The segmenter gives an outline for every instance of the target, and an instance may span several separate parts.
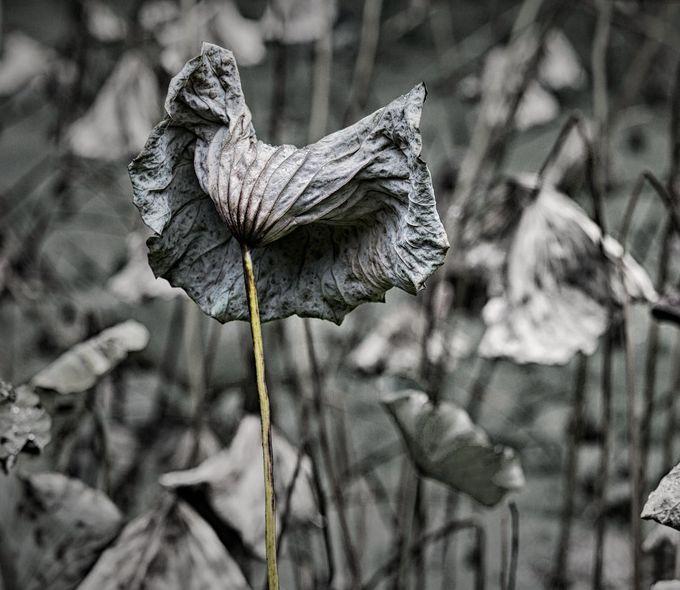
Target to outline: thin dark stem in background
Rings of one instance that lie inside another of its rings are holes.
[[[445,537],[454,532],[469,529],[473,529],[478,532],[476,544],[483,554],[485,539],[483,533],[483,528],[475,518],[465,519],[450,521],[438,529],[427,533],[415,540],[410,544],[409,549],[406,553],[406,558],[410,560],[415,558],[419,552],[425,550],[427,546]],[[401,554],[396,552],[368,578],[368,580],[361,585],[361,590],[373,590],[378,587],[381,582],[390,577],[400,564]],[[478,582],[475,589],[479,588]],[[480,530],[483,534],[478,534]]]
[[[680,393],[680,363],[674,361],[673,366],[671,382],[669,390],[666,394],[666,402],[664,406],[664,414],[666,418],[666,423],[664,429],[662,452],[662,463],[661,467],[663,475],[674,466],[677,461],[674,450],[674,444],[676,433],[677,415],[676,399]],[[672,360],[680,358],[680,330],[676,330]]]
[[[473,381],[470,387],[466,409],[472,421],[475,422],[479,419],[483,403],[499,364],[498,359],[489,359],[481,358],[478,360],[479,366],[478,372]]]
[[[281,124],[284,118],[286,106],[286,90],[288,62],[287,55],[287,46],[282,42],[276,41],[273,46],[274,60],[273,64],[274,70],[273,76],[274,84],[270,107],[269,136],[269,141],[275,145],[279,143],[279,139],[281,132]]]
[[[609,314],[608,319],[609,328],[603,337],[602,352],[601,393],[601,409],[599,429],[601,438],[600,445],[600,457],[594,493],[595,521],[595,551],[593,571],[593,590],[601,590],[603,585],[604,548],[606,529],[606,493],[608,485],[609,471],[609,459],[611,443],[610,429],[612,413],[612,370],[614,331],[611,314]]]
[[[502,513],[500,521],[500,557],[499,580],[499,590],[507,590],[508,572],[508,542],[507,538],[508,518],[506,513]]]
[[[517,574],[519,558],[520,534],[519,512],[515,503],[513,502],[509,502],[510,519],[511,527],[511,548],[509,570],[508,577],[507,590],[515,590],[516,586]]]
[[[331,484],[333,500],[336,508],[340,525],[344,551],[351,578],[351,587],[356,590],[361,586],[360,564],[353,543],[346,510],[345,500],[341,484],[335,470],[327,424],[323,408],[323,384],[321,372],[315,348],[309,319],[304,319],[305,339],[312,373],[313,393],[313,407],[316,417],[320,446],[324,464]]]
[[[608,135],[607,50],[609,43],[612,9],[611,0],[596,0],[597,16],[591,55],[591,67],[593,79],[592,105],[594,116],[594,127],[593,144],[589,147],[588,136],[582,124],[581,132],[587,147],[586,178],[593,202],[594,219],[601,231],[600,248],[602,260],[606,260],[603,239],[607,231],[604,213],[603,192],[608,179]],[[610,446],[611,442],[613,334],[612,326],[614,315],[612,294],[609,294],[607,308],[607,331],[604,337],[603,350],[601,415],[600,420],[601,443],[599,471],[595,492],[596,522],[595,541],[595,552],[593,572],[593,590],[603,590],[603,578],[604,549],[606,526],[606,494],[608,483]]]
[[[627,407],[628,435],[629,469],[631,476],[631,501],[630,508],[631,530],[631,554],[633,573],[632,586],[633,590],[640,590],[642,582],[641,562],[642,558],[642,534],[640,513],[641,509],[640,495],[641,485],[640,478],[641,474],[639,428],[638,420],[637,397],[635,383],[636,371],[635,367],[634,348],[631,332],[630,302],[626,293],[623,294],[623,314],[624,348],[626,372]]]
[[[658,321],[651,317],[647,333],[647,341],[643,391],[644,399],[643,413],[640,422],[640,465],[641,471],[640,478],[641,488],[638,493],[642,496],[646,492],[648,472],[649,453],[651,444],[651,428],[655,410],[658,360],[660,343],[660,327]],[[670,256],[670,247],[673,235],[671,224],[667,223],[664,229],[658,267],[656,285],[657,292],[662,292],[668,279]]]
[[[345,114],[344,121],[345,125],[359,116],[367,106],[373,75],[380,34],[380,29],[383,0],[365,0],[363,12],[361,33],[358,52],[356,60],[348,107]]]
[[[327,31],[315,42],[314,49],[311,108],[310,115],[308,137],[310,142],[314,142],[324,136],[328,125],[331,89],[331,74],[333,63],[333,35],[329,1],[325,7],[327,12],[326,17],[328,22]]]
[[[583,429],[585,392],[587,383],[588,357],[580,353],[577,360],[576,375],[574,386],[571,416],[568,435],[568,445],[564,473],[564,484],[562,493],[563,503],[561,512],[560,527],[552,577],[552,583],[555,590],[569,587],[568,561],[572,526],[575,510],[578,480],[578,461],[579,447]]]
[[[184,309],[185,301],[181,296],[174,299],[172,313],[167,331],[166,339],[161,362],[160,373],[167,378],[171,378],[175,376],[179,353],[184,335]],[[168,385],[160,375],[155,391],[154,398],[157,400],[156,413],[153,423],[159,425],[167,416],[169,401]]]
[[[280,521],[280,528],[277,540],[277,554],[280,554],[286,532],[289,524],[293,493],[300,474],[302,463],[304,456],[304,444],[302,444],[299,449],[297,455],[294,470],[286,491],[284,503],[284,507]]]

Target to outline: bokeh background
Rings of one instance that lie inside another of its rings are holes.
[[[569,115],[577,111],[592,124],[597,142],[606,142],[605,208],[608,227],[617,236],[632,187],[644,169],[666,180],[672,161],[672,99],[679,54],[680,3],[623,1],[399,0],[267,2],[263,0],[3,0],[0,63],[0,378],[16,385],[25,383],[62,353],[105,328],[132,318],[150,332],[148,347],[134,353],[85,394],[43,399],[53,411],[52,441],[40,457],[23,457],[11,475],[0,475],[0,545],[10,546],[22,523],[16,508],[15,474],[55,469],[108,492],[127,520],[146,511],[166,493],[157,481],[163,473],[192,466],[230,443],[243,416],[257,411],[246,324],[220,324],[202,315],[186,297],[153,278],[145,263],[145,231],[133,203],[126,167],[162,115],[162,104],[170,77],[209,40],[234,51],[258,136],[267,142],[303,144],[357,120],[424,81],[429,89],[422,120],[423,154],[430,168],[443,218],[451,214],[452,199],[473,162],[497,176],[539,172]],[[424,557],[390,569],[373,588],[479,588],[479,570],[485,571],[486,587],[496,587],[510,551],[511,514],[506,500],[490,510],[430,480],[421,480],[417,505],[424,508],[415,524],[404,497],[405,480],[415,477],[398,434],[378,400],[386,391],[423,385],[420,366],[428,296],[389,292],[386,304],[364,304],[338,326],[310,321],[320,374],[310,364],[302,320],[296,317],[264,327],[276,428],[296,447],[304,442],[319,452],[317,434],[303,441],[302,408],[310,405],[320,378],[324,401],[312,421],[322,415],[329,433],[331,455],[364,580],[370,580],[413,525],[415,538],[455,517],[473,520],[485,533],[481,554],[477,528],[428,542]],[[579,357],[557,367],[480,358],[476,350],[485,328],[481,311],[488,297],[483,283],[450,269],[445,279],[456,293],[445,331],[450,354],[440,386],[441,398],[469,407],[472,392],[475,419],[494,442],[517,449],[527,484],[511,496],[519,515],[519,546],[516,588],[592,588],[595,521],[605,518],[604,588],[626,588],[630,578],[630,483],[624,353],[619,332],[613,336],[613,403],[609,481],[604,507],[595,499],[603,431],[601,419],[602,346],[590,357],[585,378],[576,478],[569,489],[565,482]],[[680,386],[678,335],[674,325],[654,323],[646,306],[633,307],[630,326],[639,410],[650,396],[656,401],[642,500],[676,461],[674,400]],[[643,188],[632,224],[627,247],[663,292],[674,284],[678,270],[677,248],[659,256],[668,215],[652,190]],[[281,567],[285,588],[323,588],[325,562],[319,518],[291,527],[282,551]],[[351,587],[330,476],[319,457],[334,550],[336,588]],[[489,64],[515,40],[531,33],[544,49],[534,65],[495,71]],[[662,538],[643,557],[644,584],[672,575],[674,537]],[[585,152],[577,149],[562,188],[589,213],[592,207],[584,172]],[[220,536],[254,587],[262,586],[262,565],[226,534]],[[564,496],[574,499],[567,567],[555,572]],[[489,153],[480,142],[480,116],[498,119]],[[517,96],[517,113],[509,118],[489,97],[495,92],[501,101]],[[609,27],[604,51],[593,44],[604,13]],[[0,553],[5,565],[17,559],[18,547]],[[604,64],[604,87],[596,85],[598,64]],[[41,588],[67,588],[47,579]],[[644,536],[658,530],[644,522]]]

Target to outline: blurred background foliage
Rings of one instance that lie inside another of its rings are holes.
[[[244,413],[256,411],[246,326],[234,323],[221,326],[198,313],[183,295],[150,284],[143,270],[144,229],[132,202],[126,164],[162,113],[162,102],[171,74],[208,39],[229,47],[246,39],[240,74],[258,134],[265,142],[307,143],[317,40],[283,45],[251,34],[207,30],[187,18],[193,2],[38,0],[3,1],[0,76],[0,378],[16,385],[25,383],[66,350],[118,322],[133,318],[150,330],[149,344],[120,364],[84,396],[42,396],[53,417],[52,442],[41,457],[21,459],[20,471],[57,470],[107,491],[127,520],[147,510],[163,493],[157,479],[165,472],[191,466],[230,442]],[[340,0],[334,18],[327,132],[337,129],[425,81],[429,91],[422,122],[423,147],[440,203],[448,203],[474,131],[484,62],[490,51],[507,43],[523,3],[510,0],[385,0],[381,7],[374,65],[364,93],[354,80],[365,2]],[[399,530],[401,478],[412,476],[397,432],[378,400],[384,392],[416,383],[423,327],[409,295],[392,292],[384,304],[363,305],[338,326],[311,321],[324,382],[325,415],[356,548],[367,577],[389,556]],[[521,517],[517,588],[551,587],[564,487],[563,475],[578,360],[554,367],[481,359],[475,352],[483,331],[484,288],[474,288],[455,302],[454,353],[441,389],[443,398],[465,405],[471,388],[482,383],[486,392],[476,419],[494,442],[518,449],[527,482],[513,497]],[[611,29],[607,53],[609,170],[605,202],[608,225],[616,235],[635,179],[645,168],[666,179],[671,161],[670,102],[679,55],[677,2],[612,2]],[[565,37],[582,80],[561,89],[541,87],[549,95],[528,106],[529,120],[507,134],[501,174],[537,173],[569,114],[577,110],[592,119],[591,53],[599,3],[589,0],[568,3],[544,1],[540,18]],[[614,339],[611,474],[606,504],[605,587],[622,588],[629,580],[630,473],[628,469],[624,354],[619,337]],[[588,366],[569,569],[573,589],[591,587],[594,527],[599,512],[593,496],[599,468],[601,349]],[[302,321],[293,318],[264,327],[276,426],[291,443],[302,444],[299,410],[312,396],[314,373],[308,361]],[[680,386],[678,334],[674,326],[660,323],[653,388],[657,400],[643,498],[678,458],[664,455],[668,425],[675,434],[675,397]],[[472,588],[479,560],[473,532],[463,531],[450,540],[443,560],[441,541],[427,546],[427,586],[407,575],[399,588]],[[655,278],[667,212],[647,187],[641,195],[628,246],[635,258]],[[291,531],[281,558],[285,588],[313,588],[310,577],[324,567],[317,523]],[[497,586],[509,520],[507,503],[489,510],[463,498],[456,513],[477,519],[486,532],[485,564],[487,587]],[[647,307],[635,307],[631,324],[638,393],[649,387],[648,351],[650,316]],[[451,509],[450,493],[440,483],[425,483],[427,522],[442,524]],[[14,535],[13,475],[0,477],[1,544]],[[266,10],[266,0],[214,3],[221,10],[236,10],[254,26]],[[178,28],[162,35],[160,23],[145,28],[138,17],[154,3],[160,16],[178,14]],[[329,526],[336,541],[337,587],[349,584],[333,501]],[[644,561],[645,580],[669,574],[658,552]],[[588,211],[593,209],[587,189],[580,176],[568,193]],[[256,588],[261,566],[229,547]],[[379,359],[369,366],[356,349],[369,335],[387,335],[364,349]],[[668,286],[677,282],[677,244],[671,249]],[[117,82],[110,79],[124,59],[132,60]],[[410,333],[390,328],[407,316]],[[192,447],[196,432],[202,432],[198,451]],[[109,443],[101,445],[102,418]]]

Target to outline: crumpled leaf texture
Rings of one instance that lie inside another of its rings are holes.
[[[577,353],[592,354],[608,324],[608,301],[618,310],[626,295],[632,301],[655,301],[656,294],[648,275],[629,254],[624,254],[621,245],[608,235],[604,240],[605,259],[600,252],[600,229],[575,202],[552,187],[544,186],[536,198],[532,197],[535,179],[522,177],[505,182],[494,189],[489,206],[465,228],[466,257],[469,268],[480,268],[489,278],[491,298],[482,312],[488,327],[478,350],[485,357],[505,357],[521,363],[565,364]]]
[[[51,419],[40,403],[40,398],[27,386],[22,386],[15,389],[8,383],[0,381],[0,465],[6,474],[16,461],[17,457],[21,452],[38,453],[45,447],[50,440]]]
[[[236,562],[232,559],[211,527],[187,505],[179,500],[140,516],[127,525],[113,546],[106,550],[78,590],[165,590],[169,589],[200,590],[223,588],[231,590],[249,590],[249,586]]]
[[[678,464],[668,473],[663,477],[655,490],[650,493],[641,513],[641,518],[646,519],[653,520],[661,524],[680,531],[680,464]]]
[[[153,271],[184,290],[209,314],[221,321],[248,319],[239,241],[252,248],[263,322],[296,314],[341,322],[345,314],[364,301],[384,301],[384,293],[393,285],[414,294],[443,260],[449,244],[436,210],[430,174],[420,157],[421,141],[418,127],[426,89],[421,85],[359,122],[301,149],[289,145],[271,146],[257,140],[241,88],[237,67],[231,52],[205,43],[201,56],[190,61],[171,83],[166,102],[167,116],[152,133],[142,154],[129,166],[136,203],[146,224],[158,234],[148,240]]]
[[[198,487],[206,489],[208,501],[219,516],[239,533],[244,543],[256,554],[265,559],[265,547],[264,488],[262,477],[263,462],[260,441],[260,423],[258,418],[251,415],[243,418],[229,448],[214,455],[193,469],[168,473],[161,478],[161,484],[169,488]],[[313,522],[319,518],[311,485],[311,465],[308,457],[303,455],[291,497],[290,518],[292,523]],[[275,486],[278,502],[284,502],[295,472],[299,453],[275,429],[272,434],[274,456]]]
[[[441,402],[435,407],[424,392],[416,391],[407,391],[386,398],[383,403],[399,428],[412,460],[421,473],[471,497],[485,506],[494,506],[509,492],[521,489],[526,483],[520,462],[513,449],[492,444],[484,431],[472,422],[467,412],[450,402]]]
[[[121,524],[120,512],[107,496],[100,491],[90,488],[81,482],[58,473],[40,473],[21,480],[23,492],[17,511],[17,523],[12,528],[12,540],[16,554],[15,562],[19,587],[23,590],[74,590],[96,560],[103,549],[116,535]]]

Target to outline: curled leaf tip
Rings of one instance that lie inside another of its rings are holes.
[[[449,244],[437,212],[430,174],[420,155],[422,144],[419,125],[426,90],[423,83],[357,123],[301,148],[290,145],[270,146],[257,138],[243,93],[233,53],[205,42],[200,56],[189,61],[171,82],[166,102],[167,117],[153,130],[144,149],[130,167],[135,202],[146,224],[157,234],[149,240],[149,261],[156,275],[183,289],[209,314],[221,321],[247,318],[246,300],[241,275],[240,244],[249,245],[258,271],[258,290],[261,294],[260,311],[264,322],[293,315],[328,319],[340,324],[345,314],[362,302],[383,300],[385,292],[394,286],[415,294],[444,259]]]

